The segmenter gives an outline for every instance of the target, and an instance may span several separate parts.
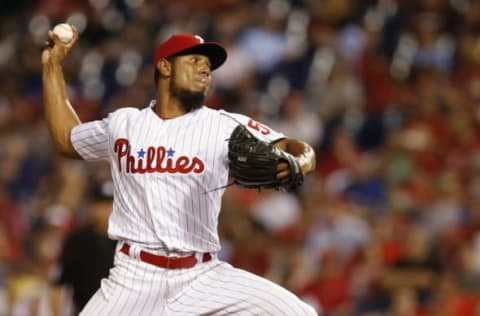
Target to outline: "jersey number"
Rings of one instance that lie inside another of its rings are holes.
[[[271,132],[269,128],[258,122],[251,119],[248,122],[247,126],[259,132],[264,135],[268,135]]]

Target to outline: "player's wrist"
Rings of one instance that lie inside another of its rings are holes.
[[[315,169],[316,165],[315,154],[312,148],[307,146],[307,150],[299,156],[295,157],[297,160],[302,170],[302,172],[304,176],[311,172]]]
[[[42,63],[44,72],[51,73],[62,72],[62,68],[61,61],[55,59],[49,58],[47,61],[43,62]]]

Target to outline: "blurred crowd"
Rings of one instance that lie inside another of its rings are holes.
[[[43,116],[40,54],[48,30],[57,23],[66,22],[76,26],[81,38],[64,63],[69,98],[83,121],[102,118],[109,112],[123,106],[145,107],[155,95],[152,62],[155,45],[174,33],[193,33],[224,44],[230,54],[226,64],[213,73],[214,84],[206,105],[244,114],[287,134],[310,143],[317,151],[317,172],[307,177],[301,191],[289,193],[270,190],[259,191],[228,187],[218,229],[223,239],[222,259],[281,284],[317,308],[323,316],[480,316],[480,0],[174,0],[1,0],[0,9],[0,315],[55,315],[55,277],[60,249],[68,233],[88,222],[88,188],[109,178],[108,166],[64,159],[54,152]]]

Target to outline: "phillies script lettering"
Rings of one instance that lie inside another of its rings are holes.
[[[180,156],[175,160],[170,157],[167,157],[167,151],[165,147],[161,146],[156,147],[150,146],[145,153],[145,159],[138,159],[133,155],[131,155],[131,147],[127,139],[120,138],[115,141],[114,148],[115,153],[117,153],[118,160],[119,172],[122,172],[122,160],[125,160],[126,173],[138,173],[142,174],[147,173],[179,173],[183,174],[194,173],[202,173],[204,169],[204,162],[197,157],[190,158],[186,156]]]

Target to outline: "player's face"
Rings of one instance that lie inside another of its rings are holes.
[[[180,100],[186,109],[189,110],[196,108],[202,105],[204,101],[211,83],[210,66],[211,68],[210,61],[205,55],[192,54],[194,55],[185,55],[176,57],[174,61],[172,70],[171,93]]]
[[[176,77],[174,78],[175,82],[179,87],[187,89],[193,92],[202,92],[206,94],[211,83],[210,70],[210,61],[207,56],[195,54],[193,55],[188,55],[178,56],[175,60],[175,71]]]

